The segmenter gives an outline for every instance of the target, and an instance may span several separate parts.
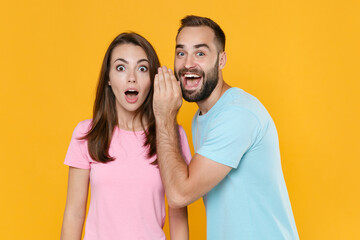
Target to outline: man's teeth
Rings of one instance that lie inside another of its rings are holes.
[[[198,78],[201,76],[194,74],[185,74],[184,77],[189,78]]]

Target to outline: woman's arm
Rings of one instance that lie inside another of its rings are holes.
[[[90,170],[86,169],[82,169],[71,167],[69,167],[68,187],[66,205],[64,215],[62,228],[61,235],[61,240],[80,240],[82,235],[83,226],[85,218],[89,184],[89,176]]]
[[[173,240],[187,240],[189,239],[189,235],[188,218],[187,208],[186,206],[182,208],[174,208],[168,207],[169,222],[170,234],[170,239]]]

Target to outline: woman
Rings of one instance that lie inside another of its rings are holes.
[[[152,106],[154,77],[160,64],[155,51],[148,41],[136,33],[122,33],[113,40],[104,57],[97,90],[92,120],[86,120],[78,124],[74,131],[64,163],[69,166],[68,192],[61,236],[61,240],[74,239],[81,239],[83,225],[85,217],[89,183],[91,187],[90,205],[85,228],[85,240],[110,239],[165,239],[165,235],[162,229],[165,219],[164,190],[156,160],[155,123]],[[170,235],[172,239],[188,239],[187,209],[169,209],[169,217]],[[184,130],[179,126],[179,134],[184,156],[189,161],[191,157],[188,144]]]

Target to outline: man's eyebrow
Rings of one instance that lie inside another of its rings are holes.
[[[198,44],[194,45],[194,48],[198,49],[199,48],[204,47],[210,50],[210,48],[207,44],[203,43],[202,44]],[[180,48],[184,48],[185,46],[182,44],[177,44],[176,47],[176,49]]]
[[[198,44],[193,47],[198,48],[204,47],[210,50],[210,48],[207,44],[203,43],[205,44]]]

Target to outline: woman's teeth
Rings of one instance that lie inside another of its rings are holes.
[[[137,94],[138,96],[138,91],[133,90],[129,90],[124,93],[128,96],[130,96],[128,95],[135,97]]]

